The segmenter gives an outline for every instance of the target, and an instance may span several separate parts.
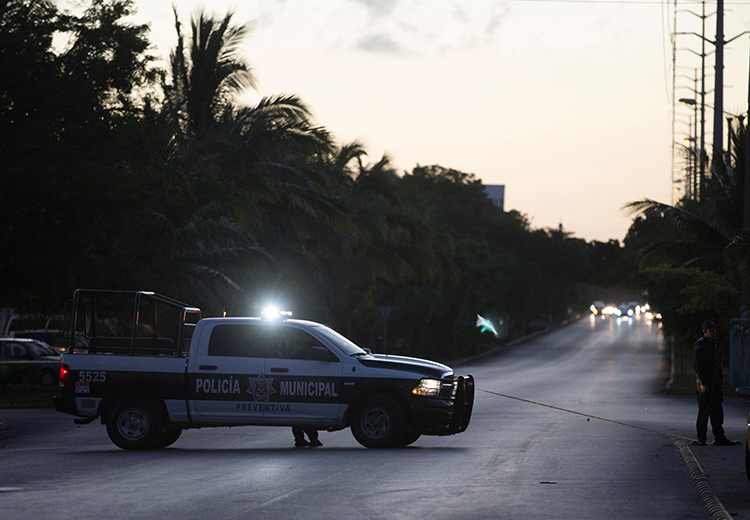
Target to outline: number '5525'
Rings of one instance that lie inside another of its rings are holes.
[[[78,379],[79,381],[92,382],[104,382],[106,379],[106,371],[80,371]]]

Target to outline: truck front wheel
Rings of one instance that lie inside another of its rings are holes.
[[[355,409],[351,427],[355,439],[362,445],[369,448],[385,448],[397,446],[404,434],[404,422],[402,410],[397,402],[387,396],[373,396],[365,399]]]
[[[158,446],[164,430],[163,419],[153,402],[143,399],[125,399],[118,402],[112,409],[106,424],[107,433],[114,444],[125,450],[137,450],[148,449]]]
[[[184,431],[180,428],[166,427],[163,432],[157,445],[157,447],[161,448],[165,448],[175,443]]]
[[[419,439],[421,435],[420,433],[413,429],[408,429],[404,434],[399,441],[397,445],[400,447],[403,447],[411,445]]]

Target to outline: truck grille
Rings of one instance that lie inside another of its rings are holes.
[[[442,379],[440,398],[451,399],[455,398],[458,386],[458,381],[453,377]]]

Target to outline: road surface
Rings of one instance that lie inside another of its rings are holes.
[[[627,322],[586,317],[550,334],[483,360],[455,368],[458,374],[474,374],[478,388],[472,421],[466,433],[448,437],[423,437],[407,449],[369,450],[358,445],[348,430],[321,434],[322,448],[295,449],[289,428],[248,427],[187,430],[172,447],[159,451],[127,452],[113,446],[99,422],[77,427],[70,416],[49,409],[0,411],[0,419],[9,427],[0,438],[0,517],[9,520],[27,518],[214,519],[472,519],[476,518],[539,519],[700,519],[707,518],[673,447],[677,436],[694,437],[695,399],[688,396],[665,396],[663,390],[668,368],[666,351],[656,326],[641,318]],[[730,437],[743,438],[746,415],[728,413],[725,426]],[[593,418],[495,395],[502,394],[588,414]],[[646,430],[603,421],[599,417],[633,425]],[[744,454],[740,449],[727,448],[729,456]]]

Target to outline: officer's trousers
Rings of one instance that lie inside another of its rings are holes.
[[[724,417],[722,402],[723,398],[721,387],[708,386],[706,392],[702,394],[698,391],[697,395],[699,408],[696,425],[698,440],[705,443],[707,436],[707,429],[709,418],[710,420],[713,434],[716,439],[724,437],[723,421]]]

